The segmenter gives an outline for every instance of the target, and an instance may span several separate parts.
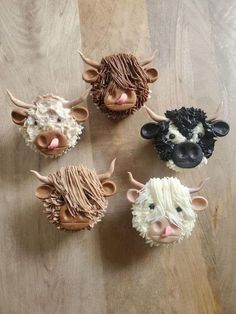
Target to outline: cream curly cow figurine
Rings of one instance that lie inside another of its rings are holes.
[[[208,206],[208,202],[204,197],[198,196],[191,198],[191,194],[200,190],[205,182],[208,178],[201,182],[198,188],[189,188],[181,184],[181,183],[178,179],[173,177],[157,178],[152,178],[145,184],[140,183],[134,179],[131,173],[129,173],[130,182],[135,188],[128,189],[127,198],[132,204],[132,213],[133,217],[132,222],[133,226],[146,241],[146,242],[152,246],[157,246],[161,244],[168,244],[181,241],[181,240],[190,236],[195,225],[196,219],[196,212],[203,210]]]

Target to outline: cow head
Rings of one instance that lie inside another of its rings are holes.
[[[183,169],[193,168],[197,166],[201,166],[207,163],[208,158],[212,155],[216,138],[225,136],[229,131],[229,125],[225,122],[221,120],[216,120],[219,109],[218,109],[217,113],[207,118],[206,114],[203,110],[194,108],[186,108],[184,107],[166,112],[164,117],[156,114],[148,108],[146,107],[147,112],[155,122],[145,124],[141,130],[141,136],[146,139],[151,139],[161,159],[166,162],[168,167],[176,171],[179,171]]]
[[[196,218],[196,211],[204,210],[207,206],[208,202],[204,197],[196,196],[191,199],[191,194],[200,190],[207,179],[201,182],[198,188],[188,188],[181,184],[177,178],[170,177],[161,179],[157,178],[150,179],[145,185],[135,180],[134,179],[131,173],[129,173],[131,183],[135,188],[129,189],[127,193],[127,198],[132,204],[132,212],[133,218],[132,222],[133,226],[146,241],[148,243],[152,246],[157,246],[161,244],[168,244],[181,241],[184,238],[190,236],[195,224]]]
[[[92,85],[91,94],[94,102],[100,110],[106,114],[110,118],[117,119],[121,119],[126,117],[142,107],[147,100],[149,95],[148,83],[152,83],[158,79],[158,70],[147,65],[154,59],[155,53],[149,58],[139,62],[136,57],[130,54],[126,54],[122,53],[115,55],[108,56],[103,58],[100,63],[86,58],[80,51],[80,54],[84,62],[93,67],[83,73],[83,79]]]
[[[109,170],[107,172],[100,174],[96,174],[95,170],[91,170],[83,166],[70,166],[62,168],[57,172],[46,177],[39,174],[38,172],[31,170],[43,184],[37,188],[35,194],[43,203],[47,217],[50,223],[54,224],[59,229],[78,231],[84,229],[92,229],[96,223],[98,223],[105,214],[107,205],[108,205],[106,198],[112,195],[116,192],[116,186],[114,182],[109,179],[114,171],[115,159],[111,163]]]
[[[89,115],[88,110],[84,107],[76,107],[86,98],[88,91],[81,97],[72,101],[67,101],[60,97],[52,95],[38,96],[32,104],[27,104],[22,101],[17,99],[8,91],[8,94],[11,100],[18,108],[16,108],[11,112],[12,121],[16,124],[20,126],[20,130],[25,140],[26,144],[36,151],[46,156],[54,158],[59,156],[66,152],[77,144],[82,133],[83,127],[82,122],[86,121]]]

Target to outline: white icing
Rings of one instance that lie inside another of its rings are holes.
[[[26,144],[36,151],[39,151],[34,143],[36,136],[43,132],[53,130],[58,131],[62,133],[66,136],[68,143],[68,148],[67,150],[75,146],[80,138],[83,128],[82,124],[77,123],[75,119],[70,115],[70,109],[63,107],[63,103],[67,102],[63,98],[55,96],[49,96],[46,98],[38,98],[35,103],[36,105],[35,109],[31,108],[27,110],[28,116],[23,126],[20,127],[20,131],[23,136],[25,140]],[[60,121],[57,120],[60,119]]]
[[[157,178],[153,178],[148,181],[140,192],[138,199],[132,206],[132,215],[133,213],[132,225],[146,241],[148,243],[152,246],[157,246],[161,243],[154,242],[149,235],[149,228],[152,221],[165,217],[172,223],[181,229],[181,234],[179,241],[186,237],[190,236],[196,220],[196,215],[191,206],[191,197],[188,188],[181,184],[177,178],[170,177],[172,178],[165,178],[161,179]],[[154,204],[155,208],[150,210],[149,206],[150,204]],[[177,213],[176,207],[181,207],[182,211]]]
[[[171,122],[169,125],[169,130],[166,136],[166,138],[174,144],[178,144],[183,142],[187,140],[186,137],[181,134],[175,125]],[[205,132],[204,128],[201,122],[192,130],[193,134],[191,139],[189,141],[194,143],[198,143],[200,139],[198,136],[199,132],[200,133],[204,136]],[[173,139],[170,138],[171,133],[175,135],[175,138]]]

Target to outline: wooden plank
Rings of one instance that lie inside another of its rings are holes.
[[[0,90],[1,112],[0,197],[1,203],[0,254],[0,313],[70,313],[116,313],[140,314],[169,313],[193,314],[234,313],[236,284],[234,269],[236,258],[234,215],[235,196],[234,191],[236,177],[234,159],[236,149],[233,105],[236,97],[234,61],[235,51],[235,7],[232,0],[226,2],[209,0],[190,1],[162,0],[105,0],[55,1],[3,1],[0,5]],[[140,127],[149,120],[143,109],[125,120],[117,123],[110,121],[89,102],[90,116],[80,144],[66,155],[57,160],[44,159],[26,147],[16,127],[10,121],[11,105],[6,94],[7,87],[18,97],[30,102],[36,95],[50,92],[71,99],[79,95],[85,88],[81,75],[85,68],[76,51],[80,48],[87,55],[99,61],[103,56],[122,51],[134,53],[138,57],[143,58],[157,48],[158,52],[153,64],[160,69],[160,79],[151,87],[153,94],[148,103],[151,108],[163,114],[165,110],[186,105],[200,106],[208,112],[214,111],[220,101],[224,101],[222,117],[231,123],[232,129],[227,138],[218,140],[215,152],[207,167],[176,175],[186,184],[193,186],[208,175],[212,179],[201,193],[209,199],[210,206],[206,212],[200,213],[195,230],[190,238],[172,247],[149,248],[131,226],[131,211],[125,196],[129,187],[127,172],[131,170],[139,180],[145,182],[152,176],[175,176],[158,159],[150,143],[143,141],[139,135]],[[108,213],[104,219],[92,232],[68,233],[59,232],[48,223],[41,212],[42,204],[34,198],[34,190],[39,183],[29,174],[29,169],[35,169],[46,175],[64,165],[82,163],[103,171],[114,156],[118,157],[114,178],[118,187],[118,193],[109,200]]]

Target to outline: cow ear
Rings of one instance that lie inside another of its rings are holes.
[[[92,83],[96,82],[99,76],[99,72],[97,70],[93,69],[88,69],[90,70],[85,71],[82,75],[83,80],[88,83]]]
[[[83,107],[75,107],[73,108],[72,108],[70,113],[75,120],[79,123],[83,122],[87,120],[89,116],[89,112],[87,108]]]
[[[136,189],[130,189],[128,190],[126,195],[129,202],[133,204],[135,203],[139,195],[139,191]]]
[[[106,180],[101,183],[103,187],[104,191],[104,196],[107,197],[111,196],[116,193],[117,187],[116,189],[116,185],[113,181],[109,180]]]
[[[49,185],[44,184],[40,186],[36,189],[35,194],[35,196],[40,199],[45,199],[49,197],[50,197],[51,193],[54,189],[54,187]]]
[[[148,123],[144,125],[142,126],[144,127],[142,127],[140,132],[142,137],[146,139],[151,139],[157,136],[159,131],[159,125],[156,123],[151,122],[153,123]]]
[[[219,120],[215,120],[217,121],[213,121],[211,124],[214,135],[218,137],[222,137],[227,135],[230,129],[229,125],[225,121]]]
[[[158,78],[159,77],[159,73],[157,69],[155,68],[147,68],[145,71],[148,77],[148,82],[151,83],[155,82]]]
[[[192,198],[192,209],[196,211],[200,211],[204,210],[208,207],[208,203],[207,199],[201,196],[196,196]]]
[[[15,109],[11,112],[11,117],[13,122],[18,125],[23,125],[28,116],[27,110],[26,112],[24,109],[17,108]]]

